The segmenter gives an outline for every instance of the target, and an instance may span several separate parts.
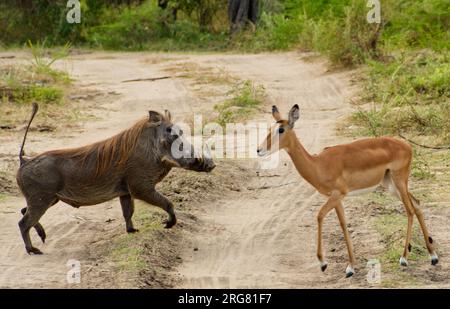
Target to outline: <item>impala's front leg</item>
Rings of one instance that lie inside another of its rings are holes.
[[[351,277],[354,273],[354,268],[355,260],[353,252],[353,248],[351,240],[349,233],[347,229],[345,217],[344,209],[341,202],[339,200],[338,204],[335,209],[339,220],[342,231],[343,231],[348,251],[349,261],[349,263],[346,269],[346,278]]]
[[[323,221],[328,212],[337,206],[339,199],[336,195],[333,194],[328,200],[321,208],[317,216],[318,228],[317,251],[317,256],[320,262],[320,266],[322,271],[325,271],[327,267],[327,263],[324,259],[322,244],[322,237]]]

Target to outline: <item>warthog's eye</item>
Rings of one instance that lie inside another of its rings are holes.
[[[280,134],[284,133],[285,129],[282,127],[281,126],[278,130],[279,134]]]
[[[166,132],[171,134],[175,137],[179,137],[179,136],[183,135],[183,132],[180,128],[177,132],[177,130],[173,130],[173,128],[171,127],[167,127],[166,130]]]

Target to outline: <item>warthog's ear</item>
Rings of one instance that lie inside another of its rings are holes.
[[[170,111],[166,110],[165,111],[165,117],[166,121],[171,122],[171,115]]]
[[[149,111],[149,122],[155,125],[156,125],[160,124],[162,120],[162,115],[155,111]]]
[[[281,120],[281,116],[279,112],[277,107],[274,104],[272,107],[272,112],[273,118],[277,121]]]
[[[291,109],[288,116],[288,123],[291,128],[293,128],[295,123],[299,118],[299,107],[296,103]]]

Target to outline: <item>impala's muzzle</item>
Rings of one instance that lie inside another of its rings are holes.
[[[268,155],[270,153],[267,150],[260,148],[258,149],[257,150],[257,155],[260,157],[264,157]]]

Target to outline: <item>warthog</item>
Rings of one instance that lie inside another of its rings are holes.
[[[29,159],[23,158],[23,150],[29,128],[38,108],[38,104],[33,104],[33,111],[26,130],[19,155],[20,165],[17,175],[17,182],[27,202],[27,207],[22,209],[23,218],[18,222],[27,253],[42,254],[40,250],[32,245],[29,232],[33,226],[44,243],[46,234],[39,220],[46,211],[60,200],[74,207],[94,205],[119,197],[128,234],[139,231],[133,227],[132,217],[134,210],[134,199],[139,199],[165,210],[169,216],[164,227],[169,228],[176,224],[176,219],[173,204],[155,189],[155,185],[163,179],[174,166],[190,170],[209,172],[216,166],[209,156],[197,156],[192,146],[182,135],[182,131],[176,126],[172,124],[170,112],[166,110],[164,115],[154,111],[149,111],[149,116],[139,121],[132,127],[108,139],[79,148],[48,151]]]

